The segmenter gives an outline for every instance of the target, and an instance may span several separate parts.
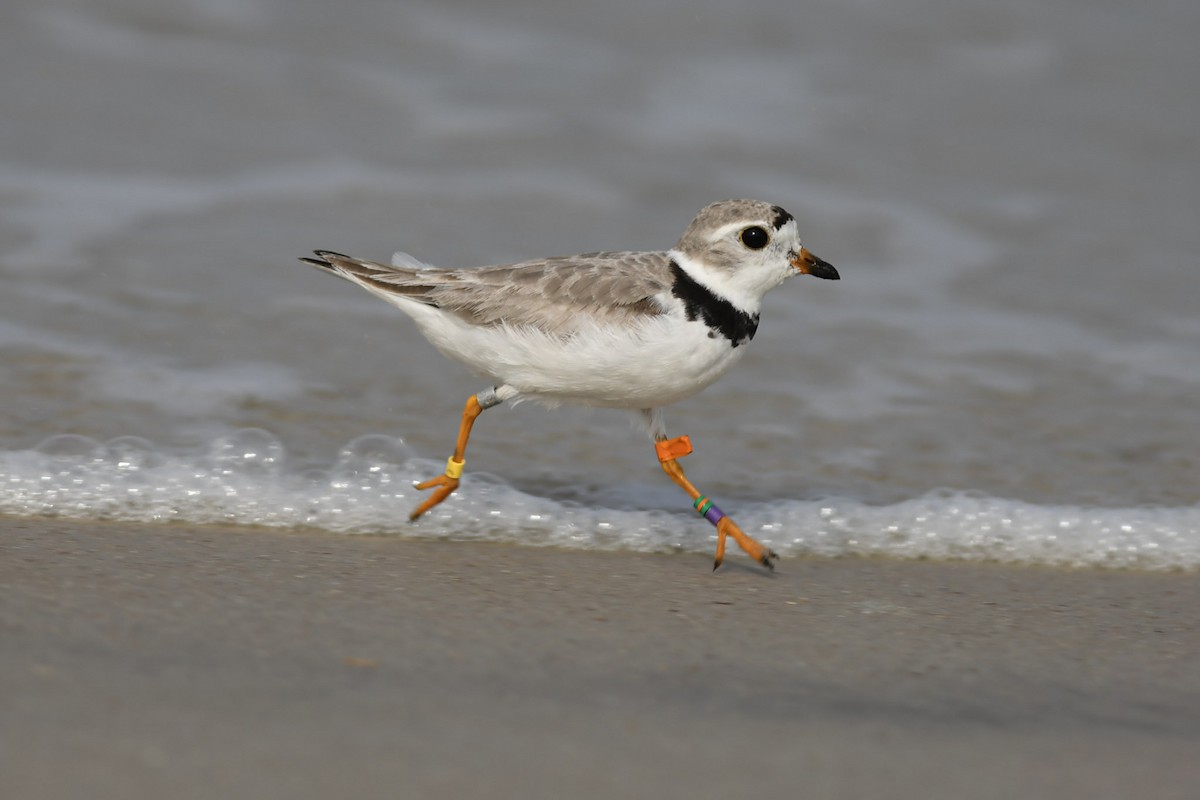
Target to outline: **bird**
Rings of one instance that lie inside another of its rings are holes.
[[[771,202],[739,199],[714,202],[699,211],[670,250],[598,252],[463,269],[433,267],[399,251],[387,264],[318,249],[300,261],[352,282],[408,314],[425,338],[446,356],[462,363],[491,384],[466,400],[454,450],[444,473],[415,485],[419,491],[434,490],[409,515],[413,522],[458,490],[473,424],[484,410],[509,401],[530,399],[552,407],[561,404],[631,409],[652,441],[662,470],[691,498],[694,509],[717,528],[714,571],[723,564],[727,535],[753,560],[772,570],[777,554],[745,533],[687,478],[677,460],[693,451],[689,436],[668,437],[662,408],[693,395],[716,381],[741,359],[758,329],[763,296],[796,274],[839,281],[839,271],[803,246],[794,216]]]

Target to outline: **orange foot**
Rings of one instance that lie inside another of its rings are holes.
[[[726,536],[732,536],[740,548],[752,558],[770,570],[775,569],[772,561],[778,559],[777,554],[742,531],[728,516],[724,516],[717,523],[718,540],[714,564],[714,571],[721,566],[724,557]]]
[[[409,520],[413,521],[446,499],[458,488],[463,462],[452,459],[447,464],[447,472],[432,479],[416,484],[415,488],[422,491],[437,487],[433,494],[424,500],[410,515]]]

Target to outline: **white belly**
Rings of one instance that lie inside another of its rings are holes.
[[[668,405],[690,396],[714,382],[739,360],[746,347],[732,347],[727,338],[710,336],[704,323],[665,316],[648,318],[633,328],[595,327],[569,337],[553,336],[528,328],[478,327],[426,307],[406,308],[428,340],[447,356],[459,361],[497,385],[508,384],[523,396],[552,403],[625,408],[652,408]]]

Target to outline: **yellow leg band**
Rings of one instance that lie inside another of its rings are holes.
[[[456,479],[460,478],[463,472],[465,461],[457,461],[452,457],[450,457],[447,462],[445,473],[449,478]]]

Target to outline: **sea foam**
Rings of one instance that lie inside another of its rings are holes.
[[[365,435],[344,446],[327,469],[290,470],[284,445],[266,430],[244,429],[216,439],[197,451],[175,452],[131,435],[104,443],[71,434],[53,436],[30,450],[0,452],[0,514],[84,519],[315,528],[341,534],[387,534],[418,538],[471,539],[582,549],[711,552],[714,530],[690,512],[590,504],[539,497],[516,489],[495,476],[468,472],[458,493],[413,525],[406,516],[422,495],[412,484],[442,471],[442,462],[418,457],[398,437]],[[744,503],[723,499],[723,504],[745,530],[784,556],[874,556],[1089,567],[1188,570],[1200,567],[1200,506],[1099,508],[1041,505],[963,492],[939,491],[888,505],[870,505],[849,497]]]

